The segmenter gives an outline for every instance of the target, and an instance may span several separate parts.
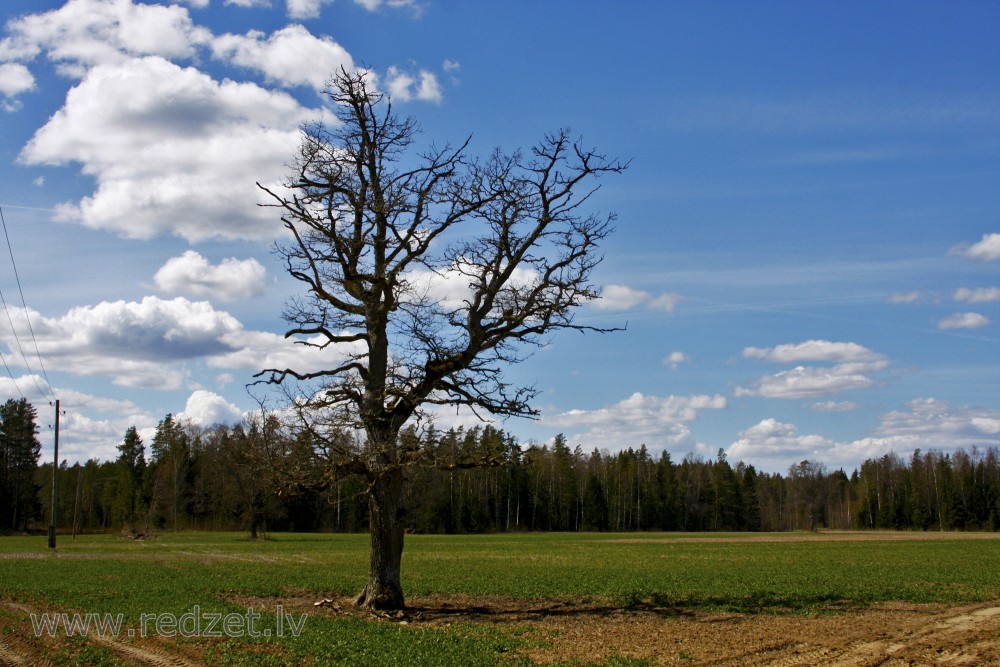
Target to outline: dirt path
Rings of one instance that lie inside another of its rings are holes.
[[[0,667],[43,666],[53,664],[42,657],[46,654],[55,654],[66,641],[65,637],[35,636],[30,621],[31,615],[40,613],[29,606],[4,600],[0,605],[0,610],[7,612],[0,636]],[[199,667],[199,664],[173,652],[166,642],[148,641],[142,644],[92,632],[87,635],[87,642],[109,649],[128,664],[144,667]]]

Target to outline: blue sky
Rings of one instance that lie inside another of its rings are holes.
[[[2,395],[32,399],[48,425],[52,395],[64,405],[60,449],[69,459],[110,458],[125,429],[133,423],[147,436],[168,411],[199,424],[235,420],[256,406],[244,386],[260,368],[280,363],[318,369],[326,360],[282,341],[281,303],[297,290],[269,250],[282,229],[270,210],[259,208],[254,182],[278,182],[295,149],[300,123],[331,116],[320,91],[329,72],[342,65],[370,67],[401,113],[417,117],[428,143],[471,139],[474,153],[530,145],[548,131],[567,126],[607,154],[633,160],[625,175],[604,181],[594,209],[618,212],[618,223],[595,279],[605,287],[603,298],[580,309],[582,323],[628,328],[611,336],[560,334],[509,375],[540,388],[541,419],[502,424],[521,438],[545,442],[561,431],[586,450],[637,447],[714,457],[719,450],[773,472],[807,458],[850,470],[869,456],[1000,443],[1000,4],[983,2],[463,2],[440,0],[69,0],[6,0],[0,43],[0,199],[27,307],[26,316],[9,257],[0,260],[0,285],[10,316],[0,328],[0,350],[11,372],[0,371]],[[439,414],[441,427],[470,421],[451,410]]]

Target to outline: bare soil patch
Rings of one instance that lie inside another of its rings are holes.
[[[834,665],[840,667],[914,665],[1000,665],[1000,602],[960,605],[879,604],[865,609],[838,610],[809,614],[749,614],[637,606],[624,609],[598,601],[451,596],[411,596],[405,612],[379,614],[358,610],[349,598],[332,599],[321,607],[314,607],[315,599],[243,600],[243,604],[267,606],[280,602],[288,609],[324,615],[370,616],[374,622],[389,622],[421,627],[440,627],[497,624],[524,630],[529,646],[518,651],[539,663],[567,662],[585,664],[615,657],[641,659],[659,665],[719,666],[726,665],[781,666]]]
[[[609,537],[592,540],[592,542],[634,544],[728,543],[733,542],[744,543],[862,541],[934,541],[959,539],[964,540],[1000,540],[1000,532],[968,532],[964,533],[924,531],[823,531],[800,533],[739,534],[739,536],[717,535],[674,537],[669,535],[645,537]]]

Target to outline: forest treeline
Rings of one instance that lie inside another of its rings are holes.
[[[551,531],[777,531],[804,529],[996,530],[1000,525],[1000,453],[996,448],[892,454],[868,460],[849,474],[806,459],[782,474],[761,472],[743,461],[732,464],[721,450],[713,461],[692,454],[676,461],[666,452],[653,455],[645,446],[614,452],[581,450],[558,435],[551,445],[525,444],[491,425],[423,434],[403,433],[422,454],[408,471],[406,528],[412,532],[459,533],[536,530]],[[60,531],[126,530],[141,533],[172,530],[366,531],[368,507],[364,479],[317,460],[317,445],[307,437],[253,424],[204,428],[180,423],[169,415],[161,421],[148,448],[133,427],[124,434],[115,460],[60,465],[58,523]],[[0,532],[47,527],[51,511],[52,463],[40,464],[34,410],[27,402],[10,400],[0,408]]]

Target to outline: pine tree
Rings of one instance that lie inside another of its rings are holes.
[[[38,431],[35,421],[38,412],[25,398],[17,400],[9,399],[0,408],[0,531],[27,529],[27,523],[39,510],[37,490],[34,486],[34,477],[42,446],[37,438]]]
[[[135,530],[135,517],[140,504],[141,496],[141,489],[146,467],[145,452],[145,447],[134,425],[130,426],[125,433],[122,443],[117,446],[119,454],[116,464],[118,471],[118,482],[116,504],[125,530]]]

